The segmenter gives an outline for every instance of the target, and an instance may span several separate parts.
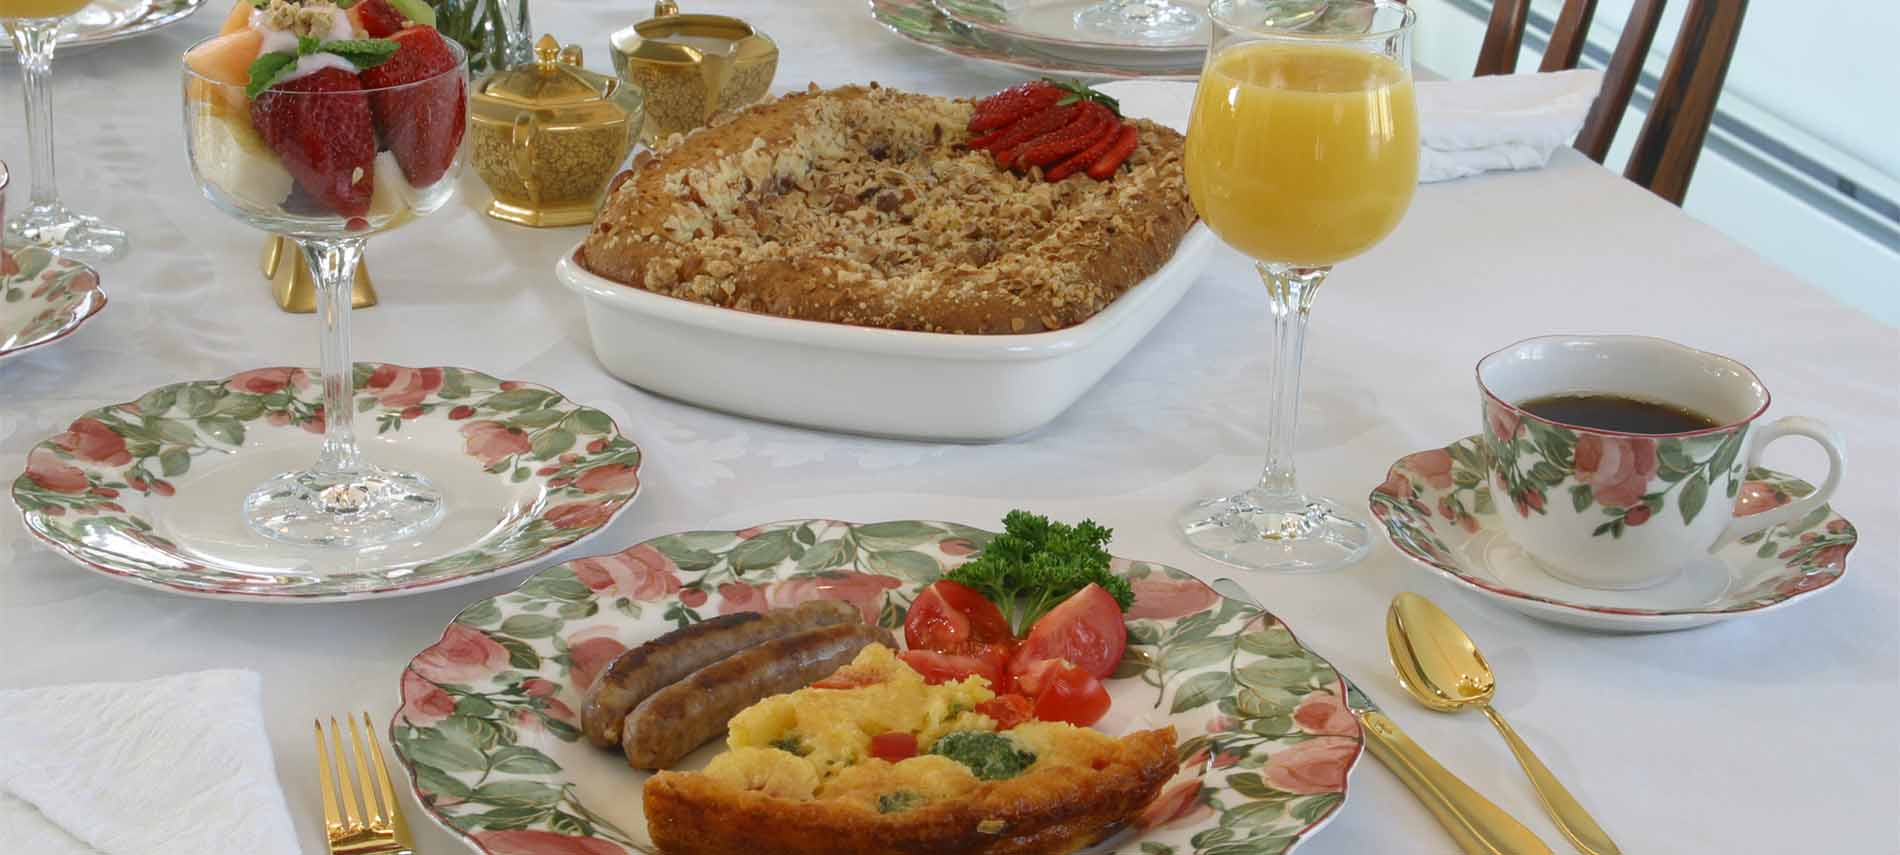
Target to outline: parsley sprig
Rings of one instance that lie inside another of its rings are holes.
[[[1098,584],[1109,592],[1124,611],[1132,605],[1134,597],[1129,581],[1109,572],[1110,557],[1104,548],[1113,533],[1088,519],[1073,526],[1021,510],[1013,510],[1004,517],[1005,531],[992,540],[980,555],[945,576],[982,593],[1002,610],[1016,636],[1021,637],[1039,618],[1088,584]]]

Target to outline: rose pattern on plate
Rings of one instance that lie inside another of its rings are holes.
[[[857,525],[831,520],[799,520],[736,531],[695,531],[662,536],[611,555],[574,560],[537,574],[513,592],[473,604],[405,670],[390,737],[426,811],[487,853],[645,852],[640,830],[620,828],[591,809],[561,766],[564,750],[571,763],[614,759],[582,743],[572,718],[595,674],[628,645],[713,616],[827,598],[849,600],[882,625],[900,628],[910,601],[930,582],[979,551],[993,534],[948,522],[900,521]],[[1180,737],[1178,775],[1136,819],[1119,851],[1180,855],[1285,853],[1338,810],[1362,741],[1351,709],[1372,705],[1269,613],[1223,598],[1188,573],[1160,565],[1116,559],[1113,568],[1131,580],[1138,597],[1129,615],[1130,650],[1108,684],[1118,707],[1174,724]]]
[[[1686,525],[1708,507],[1712,492],[1720,491],[1726,500],[1735,500],[1742,482],[1744,426],[1687,436],[1646,437],[1575,431],[1521,415],[1487,396],[1485,403],[1485,452],[1494,463],[1495,483],[1518,515],[1545,514],[1549,491],[1568,484],[1564,492],[1573,509],[1581,515],[1595,505],[1606,519],[1594,526],[1592,535],[1619,538],[1627,528],[1644,525],[1671,508],[1678,523]]]
[[[1670,615],[1741,612],[1768,607],[1831,584],[1844,573],[1848,554],[1858,540],[1854,526],[1825,505],[1801,519],[1743,537],[1724,551],[1748,560],[1746,583],[1705,608],[1660,610],[1584,607],[1514,591],[1473,575],[1462,565],[1460,548],[1494,514],[1526,512],[1517,501],[1506,504],[1493,500],[1494,490],[1511,491],[1510,482],[1487,481],[1488,457],[1499,444],[1495,421],[1485,435],[1469,437],[1445,448],[1416,453],[1399,460],[1369,498],[1371,512],[1401,553],[1463,581],[1505,595],[1600,612],[1639,615]],[[1741,445],[1732,433],[1718,438],[1697,437],[1691,449],[1665,450],[1674,439],[1654,440],[1656,473],[1682,473],[1664,491],[1682,490],[1685,482],[1734,465],[1726,505],[1717,500],[1709,512],[1725,506],[1744,516],[1784,505],[1813,491],[1812,484],[1759,466],[1742,474],[1736,461]],[[1644,447],[1583,451],[1581,438],[1562,449],[1563,437],[1528,439],[1512,420],[1503,429],[1515,431],[1513,443],[1533,446],[1518,453],[1540,458],[1528,480],[1542,480],[1534,473],[1546,451],[1555,458],[1601,454],[1605,457],[1585,461],[1598,477],[1579,486],[1591,492],[1588,502],[1598,504],[1595,491],[1603,484],[1613,500],[1629,498],[1628,483],[1643,469]],[[1645,492],[1617,521],[1629,526],[1627,515],[1650,507],[1657,494]],[[1708,457],[1697,458],[1691,450],[1714,448]],[[1442,467],[1449,460],[1449,482]]]
[[[39,247],[14,246],[0,250],[0,358],[65,337],[102,309],[106,302],[96,272],[81,262],[59,258]]]
[[[325,419],[317,373],[292,366],[255,369],[221,379],[170,384],[128,402],[92,410],[28,452],[26,471],[13,481],[12,495],[31,532],[93,569],[185,592],[210,595],[316,597],[408,590],[513,567],[561,548],[606,525],[638,493],[641,452],[602,411],[573,403],[553,390],[454,367],[417,368],[358,362],[353,370],[357,414],[383,432],[400,430],[419,419],[443,420],[489,431],[467,441],[470,463],[509,483],[544,485],[544,499],[533,513],[470,549],[407,567],[398,580],[354,573],[331,573],[306,588],[259,591],[257,577],[207,568],[176,556],[177,546],[156,535],[148,516],[154,505],[191,489],[194,462],[207,455],[226,455],[259,432],[292,428],[322,434]],[[96,544],[103,533],[157,549],[158,555],[127,556]]]

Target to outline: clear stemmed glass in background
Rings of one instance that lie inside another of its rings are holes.
[[[1268,290],[1275,328],[1267,459],[1258,485],[1237,494],[1197,503],[1179,519],[1190,544],[1209,557],[1243,568],[1288,571],[1341,568],[1363,556],[1372,542],[1366,524],[1346,517],[1334,502],[1302,493],[1293,466],[1303,343],[1312,299],[1334,264],[1366,252],[1389,234],[1404,216],[1416,186],[1419,148],[1410,59],[1413,12],[1394,0],[1329,0],[1322,15],[1294,28],[1282,27],[1289,4],[1272,0],[1213,0],[1214,38],[1199,85],[1187,140],[1185,165],[1191,196],[1202,219],[1229,245],[1256,260]]]
[[[22,72],[32,180],[30,201],[19,214],[4,224],[7,237],[55,250],[61,254],[89,260],[109,260],[121,256],[127,249],[126,233],[93,217],[71,211],[58,201],[54,168],[53,115],[49,89],[51,65],[61,20],[85,7],[88,0],[0,0],[0,17],[12,39]]]
[[[221,82],[184,67],[184,114],[191,167],[205,195],[217,208],[259,229],[297,239],[316,278],[317,314],[322,324],[321,354],[324,436],[318,460],[310,469],[280,474],[251,491],[244,505],[252,529],[283,542],[330,546],[367,546],[415,535],[437,524],[443,513],[443,494],[423,476],[373,465],[361,457],[352,428],[354,376],[349,351],[350,291],[366,238],[433,212],[449,200],[462,167],[468,86],[466,54],[446,39],[456,67],[404,85],[345,91],[265,91],[250,105],[243,85]],[[268,136],[254,126],[253,116],[290,117],[272,121],[271,134],[287,135],[283,148],[302,153],[298,164],[281,162]],[[412,162],[400,162],[393,151],[380,151],[369,124],[374,103],[384,139],[400,139]],[[318,164],[300,160],[315,153]],[[313,177],[312,168],[330,171]]]
[[[1161,42],[1178,41],[1200,34],[1207,24],[1207,18],[1200,11],[1171,0],[1103,0],[1079,10],[1075,16],[1075,24],[1082,32],[1116,41],[1141,42]]]

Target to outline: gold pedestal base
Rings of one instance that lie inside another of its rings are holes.
[[[272,236],[267,241],[262,260],[262,270],[264,277],[271,280],[272,296],[282,310],[293,313],[311,313],[315,311],[315,281],[299,246],[290,237]],[[358,309],[376,305],[378,299],[368,271],[366,257],[357,266],[351,295],[352,307]]]
[[[598,205],[598,199],[580,203],[543,207],[535,207],[506,202],[498,198],[491,202],[485,212],[488,216],[507,222],[534,227],[551,227],[590,224],[595,221]]]

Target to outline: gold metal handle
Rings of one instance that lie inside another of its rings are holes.
[[[1369,749],[1410,789],[1468,855],[1552,855],[1551,850],[1531,831],[1439,764],[1387,717],[1377,712],[1357,712]]]
[[[537,136],[538,125],[534,113],[524,112],[517,115],[513,124],[511,137],[516,171],[533,207],[539,207],[541,202],[538,176],[535,169],[535,140]]]
[[[1620,850],[1602,829],[1523,741],[1496,710],[1487,703],[1482,710],[1504,738],[1511,751],[1530,779],[1540,800],[1561,831],[1579,851],[1587,855],[1621,855]]]

